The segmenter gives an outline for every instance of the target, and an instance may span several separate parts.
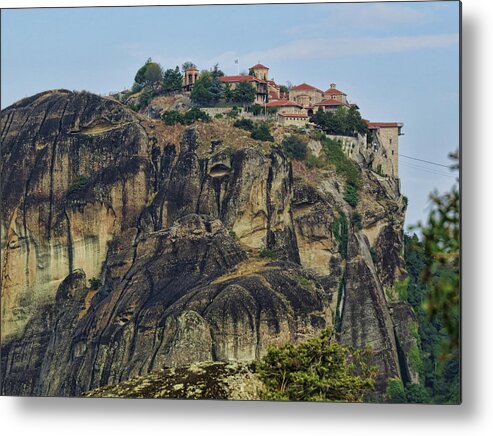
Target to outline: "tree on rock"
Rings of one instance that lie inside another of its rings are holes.
[[[168,69],[164,72],[163,81],[163,91],[168,92],[178,91],[182,88],[183,82],[183,77],[178,66],[176,66],[175,69]]]
[[[134,79],[136,85],[140,86],[141,88],[147,85],[152,85],[163,80],[163,72],[160,64],[154,62],[149,57],[145,64],[138,70]]]
[[[368,364],[369,351],[360,350],[356,351],[337,342],[334,331],[330,329],[325,329],[320,336],[299,344],[293,344],[289,343],[279,348],[271,348],[259,364],[258,369],[259,374],[265,386],[262,397],[269,400],[312,401],[328,401],[361,402],[373,389],[376,370]]]

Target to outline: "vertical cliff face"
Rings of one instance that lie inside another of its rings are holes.
[[[403,206],[395,183],[364,171],[358,211],[354,211],[344,199],[344,186],[333,171],[311,174],[295,169],[280,149],[223,145],[204,148],[195,128],[185,130],[180,141],[170,141],[164,127],[135,114],[116,102],[89,94],[55,90],[25,99],[2,111],[1,130],[2,220],[2,391],[8,394],[73,395],[167,366],[177,366],[203,360],[250,360],[263,356],[268,346],[301,340],[332,324],[340,331],[341,341],[360,347],[371,346],[380,369],[380,385],[409,367],[404,350],[413,346],[406,327],[412,316],[403,305],[394,308],[392,314],[385,294],[402,275],[401,259]],[[354,225],[350,217],[358,212],[362,223]]]

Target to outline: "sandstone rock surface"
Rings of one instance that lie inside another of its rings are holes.
[[[201,361],[249,361],[261,357],[269,346],[302,340],[333,324],[340,330],[341,341],[359,347],[372,346],[380,369],[380,389],[387,377],[401,377],[401,367],[409,374],[409,362],[398,348],[411,349],[413,344],[406,332],[413,316],[402,304],[391,313],[385,292],[403,275],[401,253],[404,206],[397,185],[362,170],[363,183],[357,211],[345,201],[342,180],[331,170],[312,174],[295,170],[279,147],[231,146],[217,137],[209,150],[200,149],[199,129],[187,128],[178,142],[163,123],[134,113],[115,100],[57,89],[27,98],[2,111],[0,130],[1,147],[2,349],[2,393],[14,395],[74,395],[171,367],[179,368]],[[357,212],[362,220],[357,227],[350,218]]]

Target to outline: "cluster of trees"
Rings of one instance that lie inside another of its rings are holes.
[[[256,95],[256,91],[250,82],[239,82],[234,89],[229,84],[225,84],[219,80],[224,74],[216,63],[212,71],[203,71],[194,85],[191,95],[192,102],[197,105],[202,106],[212,106],[216,105],[220,102],[228,103],[246,106],[252,105],[255,100]]]
[[[358,110],[353,106],[346,108],[341,106],[334,112],[325,112],[320,108],[310,119],[310,121],[316,124],[320,128],[329,134],[338,135],[353,136],[356,134],[366,135],[368,132],[368,128],[366,123],[362,118]]]
[[[183,76],[178,65],[177,67],[164,70],[159,63],[154,62],[150,57],[146,62],[137,72],[134,79],[134,84],[132,88],[132,92],[138,92],[147,87],[150,88],[167,93],[177,91],[179,91],[182,87]],[[185,63],[182,68],[186,68],[189,63]]]
[[[251,120],[243,118],[235,121],[233,125],[238,128],[249,131],[252,138],[256,140],[274,142],[274,138],[270,131],[269,125],[265,122],[255,123]]]
[[[205,112],[197,108],[193,108],[184,113],[175,110],[165,111],[162,115],[162,120],[168,125],[173,125],[178,123],[185,125],[189,125],[197,121],[210,122],[210,116]]]
[[[416,234],[405,235],[404,258],[409,277],[405,298],[412,306],[416,314],[418,325],[420,359],[422,363],[420,370],[421,386],[410,385],[399,387],[395,381],[390,391],[402,402],[425,402],[458,404],[460,400],[460,270],[459,260],[460,252],[460,228],[459,224],[460,208],[460,197],[457,188],[453,187],[450,192],[440,195],[434,193],[431,197],[433,206],[426,224],[420,224],[416,227],[423,233],[421,240]]]
[[[314,401],[357,402],[362,402],[373,389],[375,382],[376,369],[369,364],[370,350],[355,350],[337,342],[335,332],[331,329],[326,329],[317,337],[299,344],[287,344],[282,347],[269,349],[268,353],[257,365],[257,370],[264,385],[261,395],[264,400]]]
[[[291,135],[284,138],[281,144],[282,147],[288,156],[296,160],[305,160],[307,156],[308,149],[307,142],[302,136],[298,135]]]
[[[191,100],[195,105],[207,107],[214,106],[220,102],[228,104],[244,106],[256,114],[261,114],[262,108],[258,105],[254,105],[256,90],[253,84],[249,82],[240,82],[233,86],[221,82],[220,77],[225,76],[217,63],[210,71],[201,71],[194,85],[191,95]],[[170,94],[181,90],[183,85],[183,73],[190,67],[196,67],[192,62],[185,62],[181,68],[178,66],[164,70],[160,64],[149,58],[141,68],[137,71],[132,88],[132,93],[140,92],[139,103],[135,109],[146,106],[155,95],[164,94]],[[276,109],[269,108],[269,113]]]

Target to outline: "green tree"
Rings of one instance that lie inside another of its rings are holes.
[[[361,116],[359,112],[354,106],[350,106],[349,108],[341,106],[335,112],[329,111],[325,112],[321,108],[309,119],[311,121],[322,129],[330,134],[339,135],[353,136],[357,133],[363,135],[368,133],[367,125]]]
[[[192,68],[196,68],[196,66],[193,62],[189,61],[187,61],[182,64],[182,72],[184,73],[187,69]]]
[[[179,123],[183,124],[183,115],[179,111],[173,110],[169,110],[171,111],[165,111],[162,115],[161,117],[165,124],[168,125],[173,125]]]
[[[386,393],[387,397],[387,401],[391,403],[406,403],[407,399],[405,389],[401,379],[397,378],[392,378],[388,380],[387,385]]]
[[[269,127],[266,123],[260,123],[252,130],[251,137],[256,140],[273,142],[275,140],[274,139],[270,132]]]
[[[270,400],[311,401],[360,402],[372,391],[374,386],[375,368],[370,366],[368,362],[370,354],[369,350],[354,350],[337,342],[334,331],[330,329],[325,329],[320,336],[299,344],[287,344],[279,348],[271,348],[263,359],[258,363],[258,372],[265,387],[262,393],[262,398]]]
[[[134,81],[137,85],[143,87],[147,85],[151,85],[155,83],[163,81],[163,72],[161,66],[157,63],[153,62],[150,57],[146,62],[137,72],[135,76]]]
[[[252,104],[255,100],[256,96],[256,90],[253,85],[249,82],[240,82],[232,92],[232,102],[240,104],[244,106],[248,106]]]
[[[191,99],[194,104],[201,106],[212,106],[218,103],[224,94],[223,86],[218,77],[214,78],[211,72],[203,71],[195,83],[191,95]]]
[[[427,224],[417,226],[423,232],[424,243],[425,265],[423,280],[429,291],[425,307],[431,317],[439,319],[447,333],[448,337],[444,350],[446,354],[453,355],[459,349],[460,325],[460,196],[457,186],[453,186],[451,191],[442,195],[435,193],[431,195],[432,209],[429,215]],[[458,161],[457,154],[452,157]]]
[[[219,68],[219,64],[217,62],[211,70],[211,76],[213,80],[216,80],[224,76],[224,72]]]
[[[181,90],[183,83],[183,77],[178,66],[176,66],[175,69],[168,69],[164,72],[163,79],[163,90],[166,92],[171,92]]]
[[[243,129],[244,130],[250,131],[250,132],[254,130],[255,126],[252,120],[243,118],[236,120],[233,125],[234,127]]]
[[[288,156],[293,159],[300,160],[305,160],[307,153],[307,144],[305,140],[299,135],[291,135],[284,138],[281,145],[286,152]]]

